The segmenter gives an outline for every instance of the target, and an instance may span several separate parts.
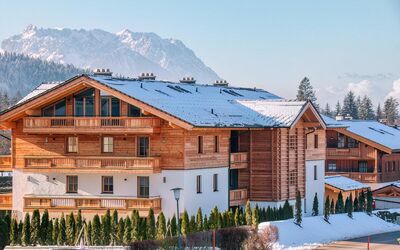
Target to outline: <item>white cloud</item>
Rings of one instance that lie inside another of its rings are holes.
[[[385,99],[390,98],[388,97],[393,97],[399,100],[400,100],[400,79],[393,81],[393,83],[392,88],[388,95],[387,95]]]
[[[356,96],[363,96],[365,95],[370,96],[371,92],[372,86],[371,82],[368,80],[363,80],[357,83],[349,83],[347,89],[347,91],[352,91],[354,92]]]

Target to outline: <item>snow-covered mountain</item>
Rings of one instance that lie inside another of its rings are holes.
[[[164,39],[153,33],[133,32],[127,29],[114,34],[100,29],[88,30],[82,29],[78,30],[65,28],[61,29],[51,28],[38,28],[30,24],[21,34],[15,35],[2,41],[1,47],[4,51],[20,53],[44,60],[67,64],[72,64],[77,67],[86,68],[109,68],[115,73],[133,77],[143,72],[154,72],[159,79],[178,80],[185,76],[193,76],[200,82],[210,83],[219,78],[217,74],[200,60],[191,49],[187,48],[181,41],[174,39]]]

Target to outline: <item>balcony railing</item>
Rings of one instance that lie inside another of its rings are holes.
[[[328,158],[329,157],[360,157],[360,149],[358,148],[327,148],[326,150]]]
[[[29,169],[47,169],[45,170],[51,169],[55,170],[60,169],[73,169],[75,171],[83,170],[81,171],[108,170],[129,170],[135,173],[155,173],[160,172],[160,157],[134,157],[100,156],[67,156],[69,157],[61,156],[24,156],[25,162],[24,168]]]
[[[111,197],[91,196],[79,196],[77,195],[73,196],[33,195],[26,195],[24,198],[24,210],[28,211],[36,209],[48,209],[65,211],[72,210],[105,210],[109,209],[126,210],[135,210],[147,212],[151,207],[156,212],[161,211],[161,198],[159,197],[140,198],[136,197],[121,197],[115,196]]]
[[[233,169],[243,169],[248,167],[248,152],[240,152],[236,153],[231,153],[230,156],[230,168]]]
[[[359,172],[326,172],[327,177],[328,176],[335,175],[339,175],[343,176],[365,183],[373,183],[380,182],[381,180],[381,173],[377,173]]]
[[[26,133],[68,133],[75,132],[96,133],[101,132],[114,133],[152,133],[159,132],[161,120],[157,117],[25,117],[23,120],[23,131]]]
[[[11,155],[0,155],[0,171],[10,171],[12,170],[11,161]]]
[[[248,193],[247,189],[236,189],[234,190],[230,190],[230,206],[240,206],[246,204],[248,197]]]
[[[12,206],[12,193],[6,193],[4,194],[0,194],[0,210],[11,210]]]

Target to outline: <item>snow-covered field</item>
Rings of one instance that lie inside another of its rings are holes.
[[[303,217],[302,228],[294,224],[292,219],[283,221],[269,222],[261,223],[259,226],[260,229],[269,225],[275,225],[279,230],[279,240],[277,244],[275,244],[275,249],[311,249],[323,244],[335,241],[343,240],[365,236],[382,233],[396,231],[400,231],[400,226],[395,224],[389,223],[375,216],[369,216],[365,213],[361,212],[353,213],[353,219],[349,218],[346,214],[331,215],[329,225],[321,216],[315,217]]]

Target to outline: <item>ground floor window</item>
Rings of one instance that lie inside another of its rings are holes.
[[[113,193],[113,177],[111,176],[102,176],[102,193]]]
[[[138,187],[138,197],[144,198],[148,198],[149,196],[149,177],[147,176],[139,176],[137,177]]]
[[[202,185],[201,180],[201,175],[197,175],[196,178],[196,189],[197,193],[202,193],[202,187],[201,183]]]
[[[78,191],[78,176],[66,176],[66,192],[69,193],[77,193]]]

